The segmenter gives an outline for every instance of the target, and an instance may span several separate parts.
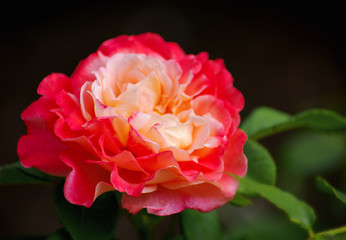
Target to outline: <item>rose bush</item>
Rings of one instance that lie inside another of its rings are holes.
[[[95,199],[104,192],[114,190],[122,192],[122,206],[134,214],[145,207],[150,214],[167,215],[179,212],[187,208],[207,212],[223,205],[234,197],[239,183],[227,173],[244,176],[247,169],[247,160],[243,153],[243,146],[247,137],[238,127],[240,122],[239,111],[243,108],[244,102],[243,96],[233,85],[232,76],[226,69],[222,60],[209,60],[206,52],[195,55],[186,55],[177,44],[165,41],[157,34],[148,33],[135,36],[121,36],[104,42],[98,50],[80,63],[70,78],[62,74],[54,73],[43,79],[38,88],[39,99],[31,104],[21,115],[27,127],[27,134],[21,137],[18,143],[18,154],[24,167],[34,167],[52,175],[66,177],[64,192],[66,199],[74,204],[90,207]]]

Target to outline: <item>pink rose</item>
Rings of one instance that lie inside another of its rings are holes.
[[[160,215],[170,215],[189,208],[207,212],[223,205],[234,197],[239,183],[227,173],[244,176],[247,169],[247,160],[243,153],[243,146],[247,137],[238,127],[240,122],[239,111],[243,108],[244,100],[240,92],[234,88],[232,76],[226,69],[222,60],[209,60],[207,53],[203,52],[197,55],[186,55],[176,43],[166,42],[157,34],[148,33],[135,36],[121,36],[104,42],[98,50],[80,63],[70,78],[62,74],[54,73],[44,78],[38,88],[39,99],[31,104],[21,115],[29,132],[20,138],[18,145],[18,154],[24,167],[34,167],[49,174],[66,177],[64,191],[66,199],[74,204],[90,207],[95,199],[101,194],[107,191],[116,190],[123,193],[122,206],[134,214],[145,207],[149,213]]]

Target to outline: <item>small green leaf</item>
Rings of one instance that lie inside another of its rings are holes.
[[[243,122],[241,128],[246,132],[249,137],[254,139],[258,139],[281,132],[287,130],[298,128],[305,128],[313,130],[320,132],[339,132],[346,131],[346,118],[332,111],[324,109],[313,109],[305,111],[297,115],[293,116],[276,110],[268,107],[261,107],[254,110]]]
[[[98,197],[90,208],[74,205],[70,203],[64,198],[63,187],[63,182],[57,186],[55,193],[55,204],[59,216],[66,229],[74,240],[94,240],[105,239],[103,240],[111,239],[117,223],[119,210],[114,192],[107,192]]]
[[[71,240],[71,238],[68,233],[67,233],[65,229],[61,228],[63,229],[59,229],[51,234],[46,240]]]
[[[21,162],[16,162],[16,163],[3,166],[0,169],[0,185],[19,184],[45,184],[53,182],[57,180],[58,178],[48,175],[34,168],[25,168],[19,163]]]
[[[244,120],[243,120],[240,128],[244,130],[247,134],[250,137],[268,129],[274,128],[272,127],[274,126],[278,126],[278,125],[286,123],[290,121],[291,117],[290,115],[280,111],[264,106],[256,109]]]
[[[253,181],[249,179],[239,177],[235,175],[231,175],[238,179],[240,184],[251,190],[259,193],[263,197],[268,200],[279,208],[285,211],[289,217],[291,221],[295,222],[304,228],[308,230],[312,230],[312,225],[316,217],[314,211],[310,206],[303,202],[297,199],[292,195],[279,189],[274,186],[268,185]]]
[[[244,207],[249,205],[252,204],[252,201],[248,198],[244,196],[241,194],[237,193],[234,198],[230,201],[231,204],[238,207]]]
[[[346,195],[345,193],[340,191],[336,189],[332,186],[323,178],[319,176],[316,179],[316,184],[319,189],[327,193],[333,194],[340,200],[345,204],[346,204]]]
[[[271,185],[274,185],[276,180],[276,166],[274,161],[268,150],[264,146],[253,140],[249,139],[246,143],[244,147],[244,152],[248,160],[248,169],[246,177],[259,182]]]
[[[221,230],[218,214],[216,210],[207,213],[203,213],[195,210],[187,209],[181,213],[182,230],[186,240],[212,240],[221,239],[222,235]]]

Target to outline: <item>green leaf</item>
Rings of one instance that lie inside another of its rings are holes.
[[[248,198],[244,196],[241,194],[237,193],[234,198],[230,201],[231,204],[238,207],[244,207],[249,205],[252,204],[252,201]]]
[[[273,128],[273,126],[276,126],[289,122],[292,117],[290,115],[268,107],[263,106],[263,107],[256,108],[253,112],[251,112],[249,116],[243,120],[241,125],[240,128],[244,130],[247,134],[250,137],[254,138],[253,136],[266,130]]]
[[[311,231],[313,223],[316,217],[314,211],[310,206],[303,202],[297,199],[292,195],[279,189],[274,186],[264,184],[250,180],[251,179],[241,178],[233,174],[231,175],[238,179],[240,184],[251,190],[259,193],[263,197],[268,200],[279,208],[285,211],[290,219],[292,221],[298,224],[307,230]]]
[[[323,178],[319,176],[316,179],[316,183],[318,188],[327,193],[333,194],[340,200],[345,204],[346,204],[346,195],[345,193],[340,191],[336,189],[332,186]]]
[[[21,162],[16,162],[16,163],[3,166],[0,169],[0,185],[19,184],[47,184],[52,182],[57,181],[58,178],[46,174],[34,168],[25,168],[19,163]]]
[[[185,209],[181,214],[181,220],[183,233],[186,239],[187,240],[212,240],[221,239],[222,235],[221,230],[218,214],[216,210],[206,213],[201,212],[189,209]]]
[[[339,132],[346,131],[346,118],[332,111],[324,109],[313,109],[305,111],[297,115],[293,116],[268,107],[259,107],[252,112],[242,123],[241,127],[247,134],[251,138],[258,139],[287,130],[298,128],[305,128],[321,132]]]
[[[55,193],[55,204],[59,216],[66,229],[74,240],[97,240],[102,239],[106,240],[111,238],[115,229],[117,223],[119,210],[114,192],[107,192],[98,197],[90,208],[74,205],[70,203],[64,198],[63,187],[63,182],[57,186]]]
[[[296,133],[290,136],[281,144],[278,155],[281,157],[279,160],[282,165],[282,169],[288,176],[293,177],[315,175],[332,169],[338,166],[346,156],[346,138],[345,134],[329,135],[303,131],[303,132]]]
[[[297,225],[291,222],[282,214],[278,212],[272,212],[267,209],[263,209],[262,211],[255,213],[247,213],[245,218],[237,218],[235,222],[228,226],[228,228],[224,234],[224,240],[298,240],[307,239],[307,234],[305,230],[301,228]]]
[[[71,238],[68,233],[67,233],[65,229],[61,228],[63,229],[59,229],[51,234],[46,240],[71,240]]]
[[[268,150],[262,145],[255,141],[250,139],[246,143],[244,147],[244,152],[248,160],[248,169],[246,177],[259,182],[271,185],[274,185],[276,180],[276,166],[274,161]]]

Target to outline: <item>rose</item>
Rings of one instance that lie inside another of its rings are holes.
[[[208,54],[203,52],[197,55],[186,55],[177,44],[165,41],[156,34],[148,33],[135,36],[121,36],[104,42],[98,50],[80,63],[71,77],[54,73],[43,79],[38,88],[39,100],[32,103],[21,115],[29,132],[20,138],[18,145],[18,154],[24,167],[34,167],[49,174],[66,177],[64,192],[66,199],[71,203],[90,207],[95,199],[104,192],[114,190],[122,192],[122,206],[134,214],[145,207],[150,214],[167,215],[179,212],[187,208],[207,212],[223,205],[234,197],[239,183],[227,173],[244,176],[247,168],[247,162],[242,150],[247,137],[238,127],[240,121],[239,112],[243,107],[244,101],[240,92],[233,87],[233,79],[220,59],[214,61],[208,59]]]

